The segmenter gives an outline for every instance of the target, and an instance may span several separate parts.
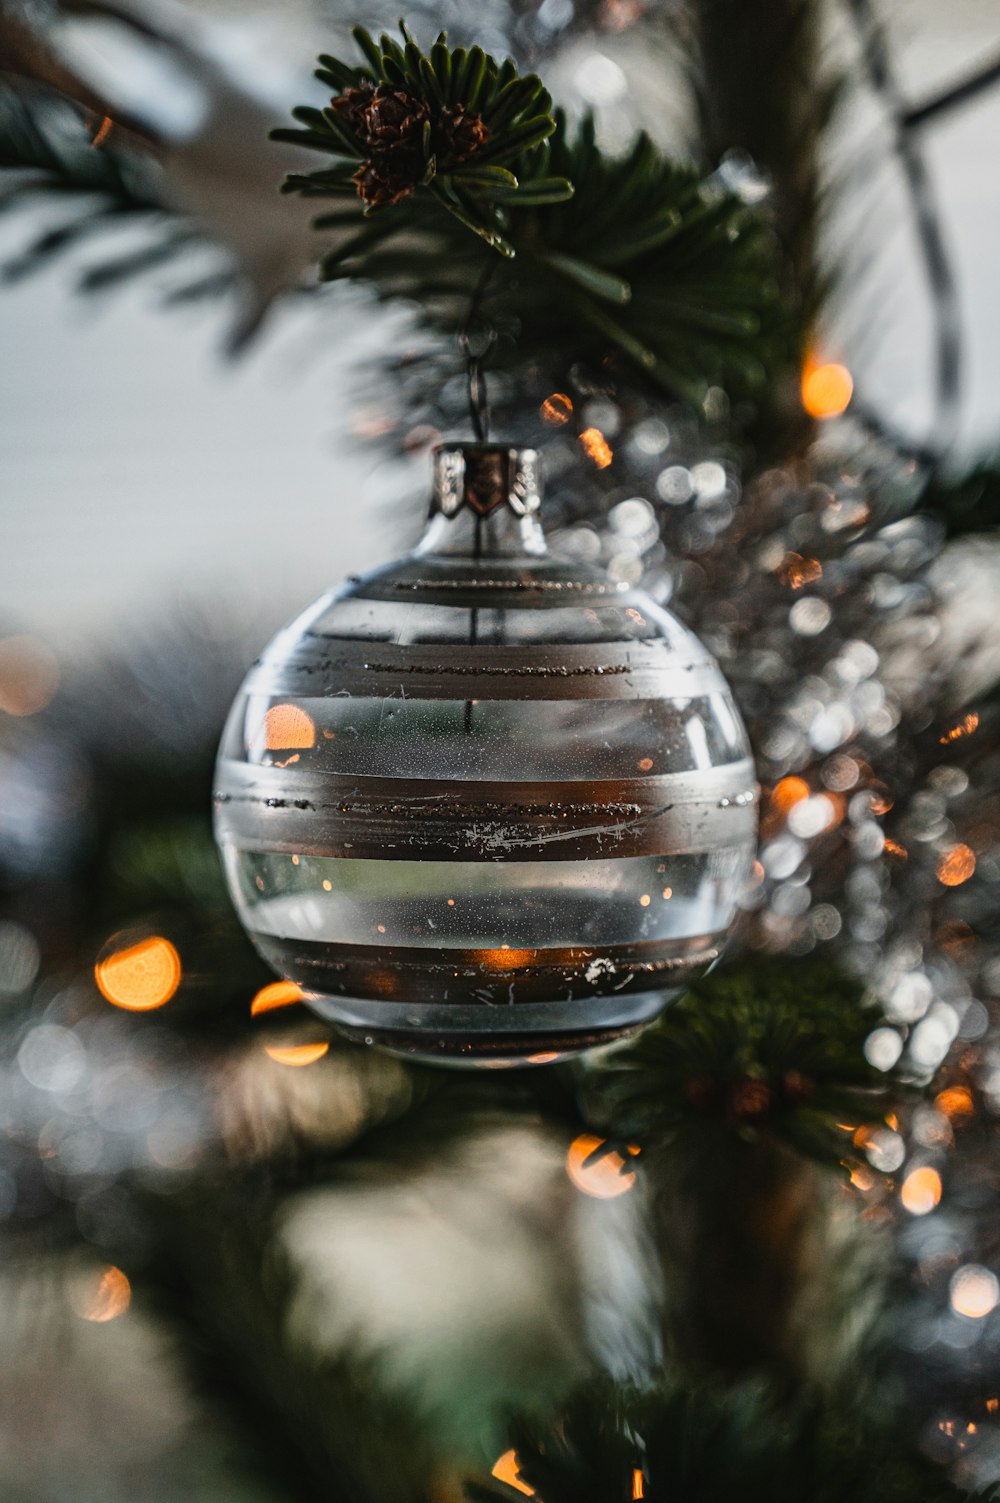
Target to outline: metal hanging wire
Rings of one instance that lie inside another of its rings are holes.
[[[488,322],[481,328],[478,339],[474,342],[470,329],[470,323],[475,314],[471,312],[459,333],[458,343],[466,365],[469,415],[474,435],[478,442],[489,442],[491,417],[483,366],[497,344],[497,331]]]
[[[466,366],[469,414],[474,436],[479,443],[489,442],[491,417],[483,366],[493,352],[497,342],[497,331],[490,321],[480,313],[481,305],[495,270],[495,257],[487,261],[472,292],[468,309],[458,334],[458,344]]]

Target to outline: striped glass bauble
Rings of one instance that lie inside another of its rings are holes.
[[[745,733],[722,673],[698,639],[645,594],[585,565],[548,555],[541,530],[538,456],[531,450],[473,443],[437,449],[431,523],[414,555],[335,588],[277,636],[250,672],[228,720],[217,768],[216,829],[234,902],[256,948],[281,976],[298,983],[315,1009],[354,1037],[431,1060],[489,1065],[542,1063],[622,1038],[656,1016],[669,999],[714,962],[734,918],[754,851],[757,788]]]

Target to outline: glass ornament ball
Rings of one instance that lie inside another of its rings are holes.
[[[544,1063],[625,1037],[655,1017],[670,999],[714,962],[733,922],[755,848],[757,789],[745,730],[718,666],[693,634],[643,593],[590,566],[549,555],[540,524],[539,462],[535,451],[485,443],[438,448],[430,526],[412,556],[335,587],[276,637],[248,674],[224,731],[216,773],[216,831],[233,900],[254,946],[280,975],[300,985],[313,1009],[351,1036],[426,1060],[492,1066]]]

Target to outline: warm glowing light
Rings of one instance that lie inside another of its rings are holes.
[[[945,745],[967,735],[971,735],[979,726],[980,720],[978,713],[970,712],[964,716],[962,720],[939,738],[940,744]]]
[[[645,1498],[644,1487],[644,1477],[641,1468],[634,1468],[632,1478],[632,1500],[641,1500]]]
[[[573,402],[569,396],[561,392],[557,392],[552,394],[542,402],[540,409],[540,415],[545,422],[555,426],[562,426],[566,424],[573,411]]]
[[[332,891],[332,882],[328,879],[324,879],[322,882],[322,886],[324,891],[328,892]]]
[[[672,897],[672,887],[665,887],[662,892],[662,896],[664,900],[670,900]]]
[[[937,871],[938,880],[945,886],[954,887],[962,884],[972,876],[976,867],[976,856],[969,846],[960,844],[943,854],[938,864]]]
[[[505,972],[522,969],[532,964],[536,957],[536,952],[530,949],[511,949],[507,943],[498,949],[477,951],[475,957],[478,964],[491,970]]]
[[[974,1103],[972,1093],[967,1087],[959,1085],[944,1088],[935,1098],[935,1106],[950,1120],[960,1117],[972,1115],[974,1110]]]
[[[796,804],[809,797],[810,791],[808,783],[802,778],[795,776],[789,776],[780,780],[774,788],[771,795],[771,805],[781,813],[786,813]]]
[[[31,716],[47,706],[55,694],[59,681],[59,672],[56,658],[51,649],[37,637],[23,635],[0,638],[0,711],[16,717]]]
[[[613,452],[604,435],[598,428],[587,428],[579,436],[579,442],[587,456],[594,464],[597,469],[604,469],[611,464],[613,457]]]
[[[615,1198],[631,1189],[636,1179],[635,1172],[626,1169],[627,1162],[617,1150],[609,1148],[603,1153],[599,1152],[605,1145],[605,1140],[590,1134],[582,1134],[573,1141],[567,1153],[566,1167],[569,1177],[576,1188],[595,1198]],[[629,1144],[625,1151],[633,1157],[639,1153],[639,1147]]]
[[[890,837],[885,837],[883,849],[889,854],[903,860],[908,859],[908,853],[905,847]]]
[[[546,1064],[555,1061],[560,1057],[558,1052],[541,1052],[527,1057],[527,1062],[534,1064]]]
[[[284,1046],[272,1045],[266,1046],[265,1051],[270,1058],[279,1064],[295,1067],[302,1067],[312,1064],[324,1056],[329,1051],[329,1042],[324,1041],[310,1044]]]
[[[126,1010],[137,1011],[153,1010],[163,1005],[173,997],[181,981],[182,969],[178,951],[165,937],[155,935],[116,952],[95,965],[95,978],[102,995],[112,1004]]]
[[[534,1490],[521,1479],[518,1457],[515,1450],[511,1449],[503,1454],[497,1461],[492,1469],[492,1475],[512,1488],[528,1496],[535,1496]]]
[[[129,1279],[120,1269],[108,1264],[96,1278],[88,1279],[85,1284],[81,1284],[73,1301],[75,1311],[82,1318],[95,1323],[106,1323],[125,1313],[131,1303],[131,1287]]]
[[[822,577],[823,571],[821,563],[816,559],[804,557],[796,552],[788,552],[776,571],[780,582],[794,590],[798,590]]]
[[[996,1413],[1000,1407],[1000,1397],[993,1397],[986,1399],[985,1406],[988,1413]]]
[[[266,748],[270,751],[311,749],[316,743],[316,729],[312,718],[298,706],[286,703],[273,706],[267,711],[264,720],[264,735]]]
[[[98,148],[103,144],[110,132],[114,123],[112,119],[109,115],[104,115],[97,130],[90,143],[93,148]]]
[[[853,378],[845,366],[835,363],[818,364],[813,357],[809,357],[804,366],[801,384],[801,394],[803,407],[810,416],[820,420],[828,419],[841,415],[849,406],[853,392]]]
[[[928,1165],[912,1170],[906,1177],[901,1188],[900,1195],[903,1206],[912,1215],[921,1216],[933,1211],[940,1202],[942,1190],[941,1177],[937,1170]]]
[[[651,899],[649,894],[642,894],[639,900],[640,906],[647,907],[650,905]]]
[[[851,1185],[864,1193],[872,1189],[875,1182],[874,1177],[868,1169],[862,1166],[856,1166],[851,1169],[850,1176]]]
[[[251,1002],[251,1015],[256,1016],[274,1010],[297,1004],[303,999],[302,989],[293,982],[285,980],[272,983],[259,990]]]
[[[639,770],[644,771],[650,771],[654,764],[653,759],[647,756],[640,759],[637,765]]]
[[[953,1275],[950,1284],[950,1300],[952,1308],[956,1313],[971,1319],[980,1319],[991,1313],[1000,1299],[1000,1285],[995,1274],[980,1265],[966,1265]]]

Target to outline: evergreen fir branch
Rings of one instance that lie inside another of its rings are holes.
[[[951,536],[997,528],[1000,524],[1000,455],[987,455],[964,473],[946,474],[939,471],[932,475],[921,499],[920,509],[942,521]]]
[[[384,32],[377,41],[361,26],[352,32],[365,64],[359,69],[326,54],[320,57],[316,77],[337,92],[326,110],[302,106],[291,111],[302,129],[280,128],[272,138],[362,163],[351,175],[359,197],[372,209],[383,209],[428,189],[451,216],[506,257],[514,251],[504,232],[502,204],[518,203],[517,190],[526,190],[525,202],[539,200],[529,192],[537,180],[538,147],[555,131],[550,98],[536,74],[519,76],[512,62],[499,63],[480,48],[450,50],[443,32],[426,55],[401,21],[402,45]],[[321,172],[290,177],[285,191],[311,193],[316,189],[339,191],[340,179]],[[572,194],[571,183],[548,174],[541,189],[546,202]],[[521,176],[510,169],[516,159]]]
[[[736,399],[759,392],[797,358],[798,327],[782,310],[775,243],[766,218],[688,168],[669,161],[645,135],[621,158],[598,150],[589,118],[573,131],[557,111],[554,131],[541,147],[506,164],[517,183],[491,173],[488,204],[464,181],[439,177],[390,208],[376,209],[370,222],[384,226],[385,233],[362,242],[351,235],[362,227],[361,206],[352,207],[351,163],[294,178],[288,188],[318,197],[337,193],[344,205],[315,221],[318,227],[341,229],[351,240],[350,250],[327,257],[322,275],[366,281],[382,299],[402,298],[418,307],[430,330],[451,336],[463,320],[488,258],[499,248],[507,263],[495,267],[479,310],[501,327],[531,331],[531,357],[562,367],[577,360],[595,369],[626,372],[697,405],[710,385],[721,385]],[[499,362],[519,358],[508,341],[498,351]],[[561,184],[574,182],[575,195],[566,200]],[[469,165],[472,179],[483,173],[482,163]]]
[[[42,270],[57,257],[103,232],[122,227],[148,227],[159,232],[152,243],[123,257],[87,268],[77,285],[82,292],[97,292],[173,259],[176,254],[202,237],[192,224],[180,218],[161,193],[154,165],[146,153],[116,142],[113,135],[95,147],[94,126],[78,106],[41,91],[0,87],[0,214],[37,202],[65,204],[72,216],[44,230],[0,267],[1,280],[11,283]]]
[[[696,985],[630,1048],[612,1058],[596,1081],[595,1100],[621,1135],[633,1135],[656,1150],[673,1144],[684,1131],[732,1133],[749,1140],[762,1136],[779,1139],[806,1156],[833,1164],[849,1162],[852,1152],[850,1131],[886,1111],[887,1077],[866,1062],[862,1045],[879,1016],[860,985],[827,962],[828,961],[748,961],[711,975]]]
[[[466,1485],[467,1497],[477,1503],[519,1503],[529,1491],[543,1503],[617,1503],[641,1497],[647,1503],[733,1503],[771,1503],[780,1497],[810,1503],[959,1503],[972,1497],[997,1498],[996,1488],[973,1496],[953,1484],[932,1463],[913,1453],[894,1425],[873,1422],[857,1403],[843,1409],[809,1398],[783,1406],[760,1384],[720,1389],[704,1383],[644,1390],[599,1379],[573,1395],[545,1428],[522,1418],[510,1422],[512,1456],[501,1478]]]

